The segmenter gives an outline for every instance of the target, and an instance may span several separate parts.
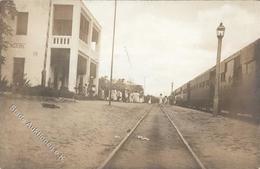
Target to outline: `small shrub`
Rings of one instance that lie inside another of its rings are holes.
[[[7,91],[9,89],[8,86],[8,79],[7,81],[6,77],[4,77],[0,79],[0,91]]]
[[[55,89],[47,87],[43,87],[39,85],[40,86],[29,87],[25,88],[21,93],[21,94],[28,95],[36,96],[53,97],[58,97],[73,98],[74,94],[74,93],[69,91],[67,88],[63,88],[60,90]]]

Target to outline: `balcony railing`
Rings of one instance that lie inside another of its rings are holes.
[[[53,47],[62,48],[66,48],[70,47],[71,41],[71,36],[52,36],[51,43]]]

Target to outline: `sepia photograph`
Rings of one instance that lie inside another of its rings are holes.
[[[0,169],[260,169],[260,1],[254,0],[127,0],[0,0]]]

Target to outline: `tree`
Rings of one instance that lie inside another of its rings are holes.
[[[108,81],[107,76],[103,76],[105,77],[100,77],[99,82],[99,89],[104,90],[109,90],[109,79]]]
[[[16,15],[17,11],[14,3],[13,0],[0,0],[0,80],[2,77],[2,73],[1,69],[3,64],[5,63],[6,57],[2,54],[8,47],[10,43],[7,41],[7,37],[12,35],[12,29],[8,22],[9,19],[10,21],[10,17],[14,17]]]
[[[124,84],[124,79],[118,79],[113,85],[113,87],[117,90],[121,91],[125,90],[126,86],[125,82]]]
[[[131,85],[130,87],[132,91],[133,92],[137,92],[141,94],[143,94],[143,92],[144,90],[142,85],[138,85],[134,84],[135,85]]]

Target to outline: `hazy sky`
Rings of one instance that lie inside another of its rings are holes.
[[[144,84],[144,77],[146,84],[146,93],[157,95],[160,93],[169,94],[171,87],[171,82],[174,81],[174,88],[176,88],[214,65],[216,61],[217,40],[216,33],[216,29],[221,20],[226,28],[225,36],[223,40],[222,59],[227,57],[260,37],[260,2],[237,2],[219,1],[215,2],[197,1],[190,2],[176,1],[118,1],[118,8],[116,28],[115,58],[114,61],[114,78],[126,78],[140,84]],[[110,68],[112,37],[114,1],[86,1],[87,6],[102,26],[101,50],[100,63],[100,76],[105,75],[110,75]],[[129,59],[124,49],[126,48],[129,54]]]

